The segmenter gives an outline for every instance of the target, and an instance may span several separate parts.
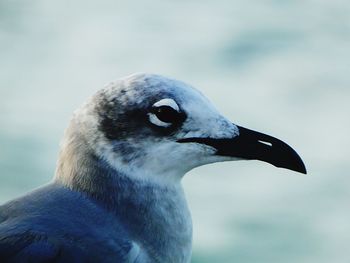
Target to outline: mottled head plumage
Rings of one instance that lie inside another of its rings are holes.
[[[214,137],[221,136],[232,137],[238,134],[236,127],[218,113],[206,98],[198,91],[189,85],[179,81],[158,75],[140,73],[112,82],[92,96],[82,107],[75,112],[72,122],[68,130],[75,128],[74,133],[80,134],[84,138],[85,146],[94,151],[97,156],[105,160],[113,167],[128,175],[142,180],[169,181],[178,181],[189,170],[199,165],[224,159],[225,157],[210,154],[215,151],[208,145],[180,144],[176,141],[187,136],[209,136]]]

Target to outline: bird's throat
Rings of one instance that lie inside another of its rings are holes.
[[[67,147],[61,155],[56,173],[55,181],[75,190],[83,193],[99,206],[103,207],[116,216],[116,217],[128,230],[131,237],[152,258],[157,258],[162,262],[189,262],[191,254],[192,232],[192,226],[191,219],[181,184],[167,185],[159,185],[146,181],[135,180],[130,176],[124,174],[112,167],[105,161],[99,158],[86,148],[82,149],[75,149],[71,147]]]

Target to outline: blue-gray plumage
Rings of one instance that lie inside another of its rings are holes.
[[[265,161],[277,166],[305,173],[305,168],[299,156],[286,144],[275,138],[234,125],[218,113],[203,95],[185,83],[153,74],[136,74],[112,83],[92,96],[84,105],[75,112],[62,141],[55,177],[51,183],[33,192],[0,206],[0,258],[2,262],[189,262],[191,257],[192,237],[192,227],[190,215],[181,184],[181,179],[185,173],[195,167],[208,163],[240,159],[256,159]]]

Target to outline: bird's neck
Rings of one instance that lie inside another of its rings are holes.
[[[80,143],[75,143],[71,145],[69,143],[61,151],[55,178],[55,181],[75,190],[85,193],[97,203],[115,214],[128,231],[131,237],[140,247],[145,249],[146,253],[156,262],[188,262],[191,255],[192,231],[191,219],[181,184],[165,185],[158,185],[145,181],[137,181],[113,168],[105,161],[99,158],[85,147],[79,148]]]

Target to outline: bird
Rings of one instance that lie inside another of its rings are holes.
[[[0,262],[93,262],[174,263],[190,262],[192,251],[192,220],[180,179],[194,167],[216,162],[239,160],[259,160],[283,168],[306,174],[306,168],[301,158],[289,145],[274,137],[236,125],[223,116],[201,92],[185,82],[155,74],[145,73],[136,73],[111,82],[99,90],[74,112],[61,142],[55,173],[51,182],[0,206]]]

